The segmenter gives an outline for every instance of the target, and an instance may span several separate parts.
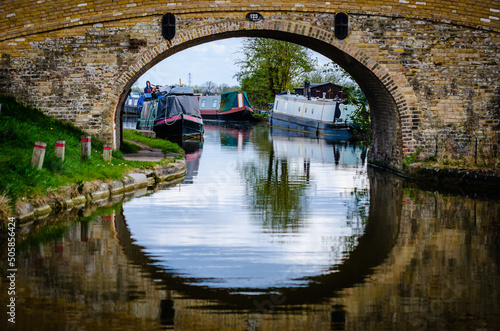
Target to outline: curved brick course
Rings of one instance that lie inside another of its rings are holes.
[[[459,2],[439,1],[353,1],[340,4],[320,1],[279,3],[214,1],[147,3],[128,1],[35,2],[6,0],[0,6],[0,93],[15,94],[22,101],[38,107],[51,116],[69,121],[93,134],[118,145],[120,140],[119,126],[122,106],[129,89],[137,78],[161,60],[188,47],[223,38],[247,36],[263,36],[296,42],[322,53],[346,69],[358,82],[367,96],[372,110],[373,134],[369,158],[373,162],[400,169],[404,156],[421,149],[421,156],[441,156],[451,159],[467,159],[475,149],[471,142],[479,139],[480,160],[493,159],[498,149],[500,115],[499,104],[499,54],[500,40],[498,29],[499,6],[497,1],[463,1]],[[167,43],[161,36],[160,22],[162,14],[168,11],[177,14],[177,35]],[[350,19],[349,36],[344,40],[334,39],[333,14],[339,11],[348,12]],[[266,19],[252,24],[244,18],[247,11],[260,11]]]

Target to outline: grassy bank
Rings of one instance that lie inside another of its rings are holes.
[[[144,136],[136,131],[134,130],[123,130],[123,138],[126,139],[136,141],[142,143],[151,147],[160,149],[164,153],[174,152],[175,153],[180,153],[184,151],[178,145],[166,140],[159,139],[155,139],[148,137]],[[133,153],[137,148],[137,144],[135,147],[125,141],[124,142],[124,146],[122,150],[127,149],[128,151],[130,148]]]
[[[37,110],[18,103],[11,97],[0,96],[1,109],[0,121],[0,196],[4,201],[9,199],[11,208],[17,199],[24,197],[36,197],[46,194],[47,190],[63,186],[76,184],[80,185],[86,181],[118,179],[132,169],[150,167],[157,163],[151,162],[125,161],[121,152],[113,152],[112,162],[106,162],[102,160],[103,142],[92,137],[92,158],[80,162],[80,137],[86,133],[68,123],[62,122],[49,117]],[[47,145],[43,167],[40,171],[30,166],[33,149],[35,141],[44,141]],[[183,152],[177,144],[162,140],[143,137],[142,142],[146,144],[161,145],[162,150],[169,152]],[[57,139],[65,139],[65,158],[64,162],[54,156],[54,144]],[[125,152],[134,147],[129,144],[124,144]]]

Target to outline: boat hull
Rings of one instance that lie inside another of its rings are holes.
[[[253,112],[251,108],[244,106],[246,107],[233,108],[229,111],[223,112],[217,114],[218,118],[218,119],[225,120],[229,120],[233,121],[238,120],[253,120]]]
[[[273,112],[269,117],[270,126],[290,130],[304,132],[313,133],[317,136],[324,136],[337,137],[341,139],[349,139],[353,137],[353,128],[349,124],[341,123],[331,123],[300,117],[292,116],[280,113]]]
[[[181,114],[169,118],[156,121],[153,130],[156,134],[157,137],[165,139],[190,139],[201,138],[203,134],[203,123],[202,119],[194,116],[184,115],[186,114]]]
[[[253,110],[248,107],[241,107],[237,108],[233,108],[228,111],[224,112],[212,111],[201,111],[201,115],[203,119],[212,120],[220,120],[237,121],[241,121],[256,120],[253,116]]]
[[[217,114],[218,110],[201,110],[201,115],[204,120],[217,120]]]

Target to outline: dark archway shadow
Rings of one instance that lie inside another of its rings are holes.
[[[116,216],[115,224],[118,238],[125,254],[130,261],[144,270],[145,274],[159,284],[166,286],[170,290],[174,290],[196,299],[217,300],[222,304],[218,306],[211,306],[212,309],[243,309],[272,310],[281,305],[295,305],[319,302],[325,298],[333,296],[337,292],[364,282],[367,277],[373,274],[375,268],[385,261],[396,241],[399,234],[401,216],[403,191],[401,185],[401,179],[381,173],[376,170],[369,169],[370,187],[370,209],[365,232],[359,240],[358,244],[344,260],[340,265],[332,266],[329,271],[317,276],[304,278],[307,282],[307,286],[301,287],[284,287],[263,289],[258,289],[258,294],[246,295],[241,292],[255,289],[235,289],[211,288],[203,286],[196,286],[197,279],[179,275],[175,270],[161,267],[155,259],[144,252],[144,247],[135,244],[126,222],[123,211]]]

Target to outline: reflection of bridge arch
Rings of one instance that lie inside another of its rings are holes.
[[[247,295],[231,293],[235,290],[203,287],[189,284],[196,283],[197,279],[178,276],[175,270],[159,267],[157,261],[143,252],[143,247],[136,245],[127,226],[123,211],[116,216],[115,223],[118,238],[125,254],[132,262],[145,270],[152,279],[159,280],[170,289],[187,294],[192,298],[220,300],[224,303],[247,309],[260,308],[259,303],[264,303],[268,306],[263,309],[274,308],[269,306],[269,302],[277,304],[290,304],[317,303],[336,292],[363,282],[366,277],[372,274],[374,268],[383,262],[390,252],[398,235],[401,212],[401,196],[395,196],[385,193],[389,191],[381,181],[386,180],[379,178],[372,181],[369,195],[377,199],[370,199],[370,212],[365,232],[358,242],[357,246],[349,255],[341,265],[332,267],[327,274],[305,278],[309,286],[290,288],[270,288],[257,291],[264,294]],[[252,289],[237,289],[243,291],[252,291]]]

